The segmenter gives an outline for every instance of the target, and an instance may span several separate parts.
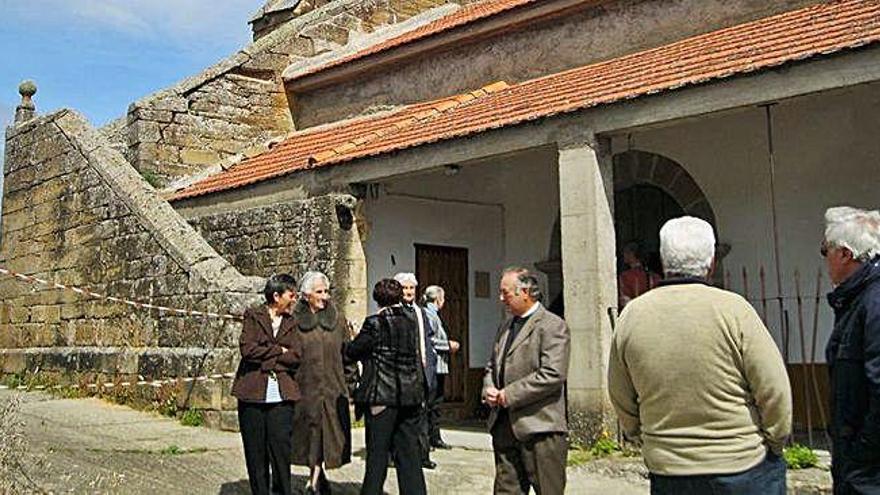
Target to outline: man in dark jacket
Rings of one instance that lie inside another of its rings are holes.
[[[835,315],[835,326],[826,350],[826,359],[830,367],[831,397],[832,474],[835,494],[880,494],[880,212],[846,207],[829,208],[825,213],[826,227],[821,252],[825,259],[831,280],[836,287],[827,297]]]
[[[426,399],[434,394],[437,383],[436,373],[437,369],[437,356],[432,343],[434,333],[427,312],[415,302],[418,282],[414,274],[402,272],[395,275],[393,279],[400,283],[403,291],[402,300],[404,310],[416,324],[418,330],[419,348],[419,354],[421,358],[423,367],[427,394]],[[419,440],[422,453],[422,466],[427,469],[434,469],[437,464],[430,459],[429,422],[427,414],[427,403],[422,407],[421,418],[421,426]]]

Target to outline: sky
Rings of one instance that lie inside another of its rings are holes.
[[[45,114],[61,108],[74,108],[97,127],[124,115],[130,103],[197,73],[236,52],[251,40],[251,32],[247,20],[265,3],[261,0],[0,0],[0,131],[11,123],[20,98],[18,87],[21,81],[30,79],[36,82],[38,89],[34,99],[38,114]],[[0,132],[0,191],[2,191],[5,140]]]
[[[84,114],[97,127],[124,115],[129,104],[142,97],[171,85],[225,58],[247,44],[251,37],[248,20],[265,0],[30,0],[0,0],[0,121],[7,120],[20,100],[17,88],[22,79],[33,79],[39,89],[34,99],[39,113],[47,113],[63,107],[73,108]]]

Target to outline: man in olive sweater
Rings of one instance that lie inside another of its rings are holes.
[[[782,358],[770,334],[750,304],[740,296],[711,286],[706,282],[713,266],[715,238],[710,224],[691,216],[669,220],[660,231],[661,253],[666,279],[655,289],[633,300],[623,311],[612,340],[609,368],[609,394],[627,438],[641,442],[644,460],[650,472],[652,494],[752,493],[785,494],[785,465],[780,456],[783,444],[791,429],[791,390]]]

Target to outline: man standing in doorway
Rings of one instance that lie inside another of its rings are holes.
[[[423,367],[427,394],[426,399],[431,397],[434,393],[437,385],[436,377],[437,363],[437,356],[432,344],[434,333],[428,316],[424,309],[415,302],[418,282],[414,274],[401,272],[395,275],[394,279],[400,283],[403,289],[403,306],[407,315],[416,322],[419,333],[418,337],[419,351]],[[426,469],[432,469],[436,468],[436,463],[430,459],[429,427],[427,411],[427,404],[424,404],[421,411],[420,425],[421,424],[419,441],[422,454],[422,466]]]
[[[661,256],[666,278],[660,286],[630,302],[621,314],[611,344],[608,383],[610,397],[627,438],[641,442],[644,461],[650,473],[652,495],[699,495],[720,493],[786,495],[785,463],[781,458],[783,444],[791,429],[791,390],[781,354],[753,307],[742,296],[710,286],[707,281],[714,266],[715,236],[711,224],[690,216],[670,220],[660,229]]]
[[[821,249],[831,280],[835,287],[827,297],[835,316],[834,328],[826,349],[826,360],[830,368],[831,396],[832,472],[835,495],[880,493],[880,212],[863,210],[849,207],[834,207],[825,212],[825,234]]]
[[[510,313],[498,329],[493,350],[484,379],[482,398],[491,408],[488,425],[492,436],[496,470],[494,488],[494,494],[528,494],[531,486],[540,495],[561,495],[565,492],[568,442],[565,395],[564,391],[570,356],[570,334],[564,321],[544,308],[541,303],[542,295],[536,278],[523,268],[509,268],[503,272],[500,284],[500,299]]]

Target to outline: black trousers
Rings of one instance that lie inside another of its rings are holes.
[[[832,438],[832,459],[831,472],[833,480],[833,495],[875,495],[880,494],[880,462],[876,461],[872,462],[864,459],[858,459],[853,454],[853,443],[852,439]]]
[[[388,407],[374,416],[368,406],[365,415],[366,437],[366,471],[360,494],[365,495],[381,495],[387,475],[389,455],[394,451],[396,464],[399,493],[409,495],[426,495],[426,487],[421,465],[421,456],[419,442],[421,415],[422,406],[411,406],[407,407]]]
[[[444,400],[444,390],[446,374],[436,374],[437,386],[431,394],[427,402],[428,426],[428,438],[431,445],[437,444],[442,441],[439,424],[440,410],[440,406]]]
[[[268,495],[272,494],[291,495],[291,470],[290,466],[291,454],[293,413],[294,407],[293,402],[283,402],[274,404],[254,403],[238,401],[238,414],[240,429],[251,490],[254,495]]]

